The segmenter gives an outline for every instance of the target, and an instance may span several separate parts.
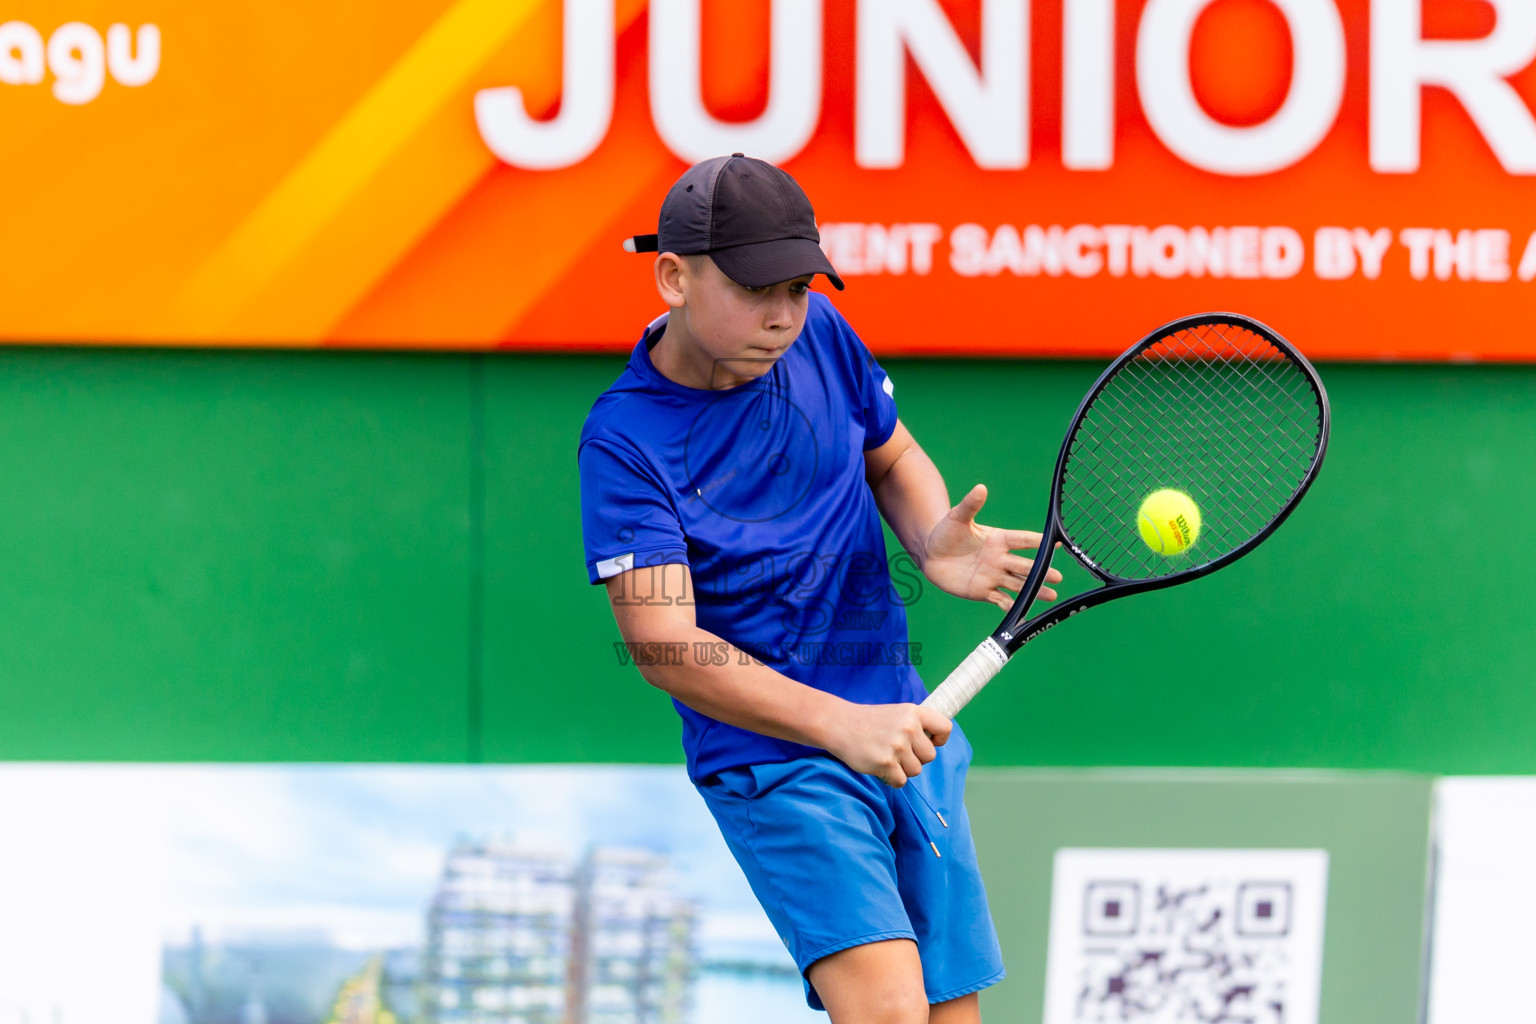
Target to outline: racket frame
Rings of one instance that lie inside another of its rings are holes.
[[[1006,617],[988,639],[1009,659],[1026,643],[1074,615],[1108,601],[1133,594],[1154,591],[1202,577],[1236,561],[1274,533],[1298,505],[1321,469],[1330,435],[1330,411],[1326,390],[1314,366],[1293,346],[1265,324],[1244,315],[1222,312],[1208,312],[1175,319],[1151,332],[1109,364],[1080,403],[1068,429],[1055,468],[1047,516],[1035,562]],[[1070,539],[1060,519],[1061,492],[1072,445],[1082,421],[1095,400],[1124,365],[1169,336],[1185,330],[1221,324],[1238,327],[1266,340],[1305,374],[1319,397],[1320,444],[1309,468],[1282,512],[1252,537],[1218,558],[1166,575],[1143,580],[1126,579],[1103,570]],[[1025,618],[1042,584],[1058,540],[1080,565],[1103,584],[1064,601],[1030,620]]]

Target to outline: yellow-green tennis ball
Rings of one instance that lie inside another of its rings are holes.
[[[1180,554],[1192,546],[1198,538],[1201,526],[1200,509],[1189,495],[1177,489],[1165,488],[1154,492],[1145,499],[1139,509],[1138,526],[1143,541],[1156,553],[1167,556]]]

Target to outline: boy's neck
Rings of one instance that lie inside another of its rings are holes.
[[[721,362],[714,359],[698,345],[675,312],[669,317],[662,336],[648,352],[654,368],[670,381],[696,390],[724,390],[738,386],[753,379],[731,371]]]

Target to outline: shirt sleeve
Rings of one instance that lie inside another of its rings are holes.
[[[675,511],[662,486],[637,456],[601,441],[589,441],[580,448],[578,459],[581,488],[583,536],[589,580],[593,585],[635,567],[688,563],[687,544]]]
[[[878,447],[889,440],[895,429],[898,419],[893,382],[867,347],[839,312],[831,310],[838,332],[850,357],[853,374],[854,397],[861,409],[865,432],[863,450],[867,451]]]

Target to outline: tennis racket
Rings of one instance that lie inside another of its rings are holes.
[[[1038,556],[1004,621],[923,702],[953,718],[1023,645],[1068,618],[1110,600],[1188,582],[1233,563],[1271,535],[1295,508],[1321,469],[1330,430],[1327,394],[1314,368],[1296,349],[1264,324],[1233,313],[1208,313],[1176,320],[1153,332],[1113,361],[1079,405],[1058,458]],[[1201,523],[1192,545],[1173,556],[1158,554],[1142,538],[1137,522],[1144,499],[1164,487],[1184,491],[1197,505]],[[1101,585],[1026,621],[1058,540]]]

